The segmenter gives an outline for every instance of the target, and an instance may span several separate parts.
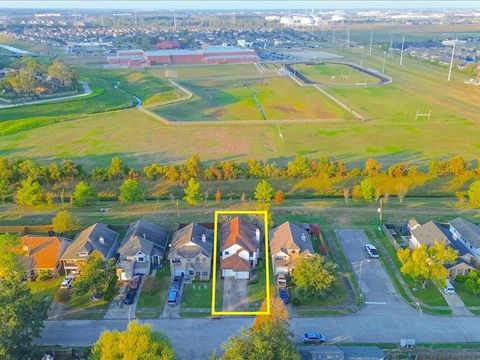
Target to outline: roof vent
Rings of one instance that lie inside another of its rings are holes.
[[[201,238],[202,242],[206,243],[206,235],[207,234],[203,233]]]
[[[105,240],[103,236],[101,236],[99,237],[99,241],[101,244],[105,244]]]
[[[261,229],[257,228],[255,233],[256,235],[256,241],[259,242],[260,242],[260,233],[261,235],[260,230]]]
[[[302,233],[301,238],[301,239],[304,243],[306,240],[306,234],[304,233]]]

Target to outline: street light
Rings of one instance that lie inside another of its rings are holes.
[[[382,69],[382,73],[383,75],[385,70],[386,58],[387,53],[385,50],[384,52],[384,56]]]
[[[360,261],[359,279],[359,285],[361,289],[361,281],[362,271],[363,263],[366,262],[370,263],[370,259],[365,259]]]

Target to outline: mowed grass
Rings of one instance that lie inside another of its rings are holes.
[[[480,88],[462,83],[468,76],[458,71],[454,71],[450,82],[447,81],[448,68],[427,63],[405,56],[403,66],[399,66],[399,54],[394,54],[386,58],[385,73],[393,77],[393,83],[385,86],[363,89],[329,88],[328,91],[363,114],[369,119],[396,125],[415,125],[425,123],[430,124],[452,122],[461,123],[476,122],[480,113]],[[383,62],[383,51],[376,49],[371,56],[364,56],[364,64],[381,70]],[[331,51],[358,61],[361,49],[335,49]],[[415,119],[417,110],[421,113],[428,113],[431,108],[432,112],[430,121],[424,117]]]
[[[236,80],[222,79],[214,79],[195,81],[182,81],[181,84],[196,95],[189,101],[160,107],[153,109],[155,113],[171,121],[220,120],[262,120],[262,110],[268,120],[328,119],[342,118],[347,119],[351,118],[350,114],[342,109],[315,89],[311,87],[301,87],[287,77],[269,77],[261,78]],[[258,104],[255,100],[256,96]]]
[[[318,64],[314,65],[308,64],[296,64],[295,69],[309,79],[319,83],[333,85],[356,85],[357,82],[361,83],[366,82],[367,84],[378,82],[378,79],[364,73],[348,66],[340,64]]]

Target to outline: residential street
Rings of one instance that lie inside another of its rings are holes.
[[[401,338],[414,338],[419,342],[480,342],[479,321],[476,316],[454,317],[445,317],[421,314],[413,308],[399,313],[392,311],[377,311],[378,307],[367,305],[364,309],[353,315],[338,317],[310,318],[296,318],[291,320],[291,327],[295,335],[295,341],[299,342],[302,333],[308,330],[318,330],[325,334],[331,342],[389,342],[398,343]],[[180,359],[206,359],[214,349],[220,352],[222,343],[230,336],[237,333],[240,328],[249,326],[252,322],[252,318],[234,317],[217,320],[203,319],[164,319],[141,321],[152,324],[153,328],[161,331],[169,337]],[[48,321],[40,343],[46,345],[86,346],[96,341],[101,331],[111,329],[122,329],[126,327],[127,321],[119,320],[72,320],[68,321]]]

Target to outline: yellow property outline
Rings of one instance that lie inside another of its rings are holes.
[[[212,288],[212,316],[220,315],[231,316],[246,315],[244,316],[270,315],[270,292],[269,261],[268,236],[268,216],[267,211],[230,210],[226,211],[215,211],[214,224],[214,237],[213,260],[213,274],[212,279],[213,283]],[[218,227],[218,216],[223,214],[250,215],[263,215],[264,219],[264,230],[265,252],[264,260],[265,262],[266,290],[266,311],[215,311],[216,295],[216,282],[217,260]]]

